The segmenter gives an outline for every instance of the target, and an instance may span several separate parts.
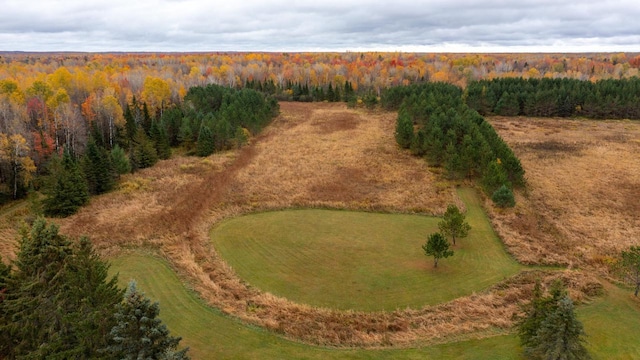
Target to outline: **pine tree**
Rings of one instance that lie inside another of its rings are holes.
[[[117,323],[111,330],[109,337],[109,344],[104,351],[110,358],[127,359],[159,359],[166,358],[169,351],[172,359],[189,359],[186,354],[188,348],[176,351],[181,338],[169,336],[169,331],[159,318],[159,303],[153,303],[137,290],[135,280],[129,284],[122,303],[118,305],[115,315]]]
[[[437,224],[441,232],[446,236],[451,236],[453,245],[456,245],[456,238],[463,238],[467,236],[469,231],[471,227],[465,220],[465,215],[461,213],[457,206],[452,204],[448,206],[442,221]]]
[[[89,198],[88,186],[85,178],[68,151],[65,150],[62,161],[53,158],[49,166],[50,174],[48,184],[43,191],[47,197],[43,202],[44,215],[53,216],[65,217],[75,213],[79,208],[88,202]]]
[[[503,185],[493,193],[491,199],[497,206],[502,208],[511,207],[515,206],[515,200],[513,192],[510,188],[505,185]]]
[[[508,185],[508,179],[507,174],[502,165],[500,159],[498,159],[490,162],[484,172],[483,177],[481,181],[486,193],[491,194],[504,185]]]
[[[434,267],[437,267],[440,258],[445,258],[449,257],[453,255],[453,251],[449,249],[449,243],[441,233],[434,233],[429,235],[427,243],[422,246],[424,251],[427,256],[434,256]]]
[[[399,112],[396,124],[395,138],[400,147],[406,149],[410,147],[413,140],[414,135],[413,122],[406,109],[407,108],[402,107]]]

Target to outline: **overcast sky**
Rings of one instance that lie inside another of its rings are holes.
[[[489,0],[479,1],[457,0],[412,1],[402,0],[375,1],[353,0],[236,0],[216,1],[190,0],[99,0],[0,0],[0,51],[308,51],[362,51],[366,50],[444,52],[515,52],[530,51],[543,52],[640,51],[640,0],[609,1],[605,0]]]

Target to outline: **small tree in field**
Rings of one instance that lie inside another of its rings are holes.
[[[465,220],[465,216],[454,204],[449,205],[445,213],[442,221],[438,225],[439,229],[444,235],[452,238],[453,245],[457,244],[456,243],[456,238],[463,238],[467,236],[469,231],[471,227]]]
[[[445,258],[449,257],[453,255],[453,251],[449,249],[449,244],[445,237],[440,233],[434,233],[429,236],[427,243],[422,246],[424,251],[427,256],[434,256],[434,267],[437,267],[440,258]]]
[[[619,264],[619,271],[624,279],[628,282],[632,283],[635,287],[634,295],[637,297],[640,289],[640,246],[632,246],[626,251],[622,251],[621,255],[621,259],[618,264]]]

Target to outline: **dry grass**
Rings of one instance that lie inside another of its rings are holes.
[[[235,204],[248,204],[261,208],[280,208],[296,206],[314,206],[371,210],[428,212],[443,213],[446,201],[452,201],[453,196],[450,188],[434,191],[435,176],[428,171],[425,162],[397,149],[393,136],[396,115],[392,113],[375,114],[350,110],[343,105],[327,104],[293,104],[282,104],[283,114],[274,126],[270,128],[265,139],[255,145],[257,154],[253,162],[238,173],[233,195]]]
[[[601,267],[604,259],[631,245],[640,245],[640,123],[627,121],[598,121],[555,119],[511,118],[497,117],[490,119],[500,134],[514,149],[527,172],[528,189],[526,194],[518,196],[518,204],[514,211],[492,211],[494,225],[511,251],[520,261],[530,263],[554,263],[596,266]]]
[[[524,274],[481,294],[476,294],[437,306],[386,313],[345,312],[304,306],[252,289],[240,280],[209,244],[208,228],[223,219],[258,210],[297,207],[323,207],[441,214],[449,202],[461,203],[451,186],[437,177],[425,162],[397,149],[393,135],[396,114],[390,113],[372,113],[348,109],[343,104],[321,104],[281,103],[281,116],[248,146],[238,151],[214,155],[206,159],[177,157],[122,179],[121,190],[95,198],[74,217],[60,221],[63,232],[72,235],[88,234],[103,254],[112,255],[131,247],[150,247],[163,254],[187,283],[207,302],[238,318],[306,342],[339,346],[382,346],[440,342],[453,338],[505,331],[511,327],[520,303],[530,295],[533,277],[564,277],[576,299],[583,298],[598,287],[596,279],[579,272]],[[629,244],[638,234],[638,218],[632,210],[637,209],[638,161],[628,154],[638,153],[638,125],[633,123],[532,121],[513,119],[493,119],[502,136],[515,147],[529,175],[530,191],[526,199],[520,194],[517,209],[492,213],[494,224],[512,253],[522,261],[570,263]],[[559,151],[565,152],[561,158],[552,155]],[[597,174],[589,174],[590,169],[598,169]]]

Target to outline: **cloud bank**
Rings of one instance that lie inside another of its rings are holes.
[[[246,0],[222,3],[198,0],[113,0],[109,2],[66,0],[4,0],[0,13],[0,51],[363,51],[368,50],[391,51],[476,51],[481,52],[502,51],[579,52],[602,51],[640,51],[640,7],[635,0],[565,2],[542,0],[505,1],[501,0],[471,1],[467,0],[445,1],[391,1],[316,1]]]

